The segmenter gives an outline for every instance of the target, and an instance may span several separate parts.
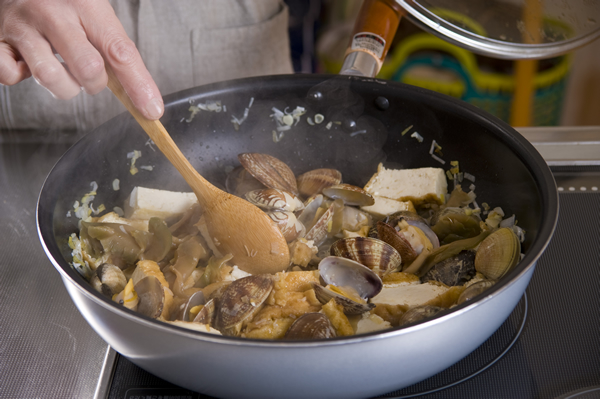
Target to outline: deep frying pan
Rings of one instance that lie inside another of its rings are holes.
[[[393,82],[346,76],[294,75],[243,79],[195,88],[168,96],[163,123],[190,162],[209,180],[223,188],[227,172],[238,165],[237,153],[264,152],[285,161],[297,175],[314,168],[333,167],[341,171],[345,182],[363,186],[381,162],[393,168],[434,167],[450,168],[449,161],[458,160],[462,171],[474,174],[478,202],[502,207],[507,215],[516,214],[519,225],[526,230],[525,257],[516,268],[476,300],[457,307],[434,320],[402,329],[323,341],[297,342],[273,342],[210,335],[171,326],[131,312],[98,293],[70,266],[69,234],[77,232],[77,219],[66,216],[75,201],[90,190],[90,182],[95,181],[99,186],[94,205],[120,206],[134,186],[189,191],[184,182],[159,151],[153,149],[146,136],[129,114],[122,114],[87,134],[58,161],[41,190],[37,213],[39,235],[47,255],[58,270],[73,301],[86,320],[106,342],[137,365],[166,380],[209,395],[224,397],[365,397],[384,393],[418,382],[450,366],[478,347],[502,324],[519,301],[533,273],[535,264],[553,234],[558,214],[558,198],[554,180],[544,160],[526,140],[505,123],[464,102],[422,89]],[[273,138],[272,108],[293,110],[297,105],[307,108],[307,114],[276,143]],[[227,112],[200,112],[188,123],[190,103],[201,103],[220,99]],[[127,154],[135,149],[143,151],[137,165],[152,165],[155,169],[130,175]],[[444,166],[428,154],[432,139],[442,146]],[[323,113],[326,122],[311,127],[305,117]],[[422,143],[402,131],[411,125],[424,139]],[[248,107],[248,115],[237,131],[230,120],[242,117]],[[114,178],[120,179],[120,191],[111,189]]]

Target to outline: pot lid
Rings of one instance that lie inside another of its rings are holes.
[[[504,59],[535,59],[551,57],[565,53],[583,45],[600,36],[600,1],[594,0],[487,0],[483,1],[465,0],[396,0],[407,12],[407,17],[422,28],[446,40],[479,54]]]

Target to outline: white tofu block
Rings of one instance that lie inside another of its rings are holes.
[[[425,283],[423,284],[409,284],[388,288],[389,287],[384,287],[381,292],[370,300],[371,303],[378,304],[399,305],[416,306],[425,304],[436,297],[446,292],[450,288],[434,284]]]
[[[141,187],[135,187],[128,198],[125,202],[124,211],[126,218],[135,219],[149,219],[152,217],[158,217],[164,219],[169,217],[181,215],[195,203],[197,199],[194,193],[175,192]]]
[[[368,206],[362,206],[360,209],[370,214],[377,219],[382,219],[394,213],[401,211],[407,211],[416,212],[416,211],[411,201],[399,201],[387,198],[380,196],[374,196],[375,204]]]
[[[447,185],[446,176],[444,170],[440,168],[397,169],[387,169],[381,164],[379,164],[377,173],[373,175],[370,180],[364,188],[369,194],[399,201],[411,201],[417,207],[424,203],[433,203],[444,204],[447,193]]]

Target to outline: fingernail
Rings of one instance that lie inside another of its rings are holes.
[[[155,98],[146,104],[145,109],[148,118],[154,120],[158,119],[162,116],[163,112],[163,104],[161,100]]]

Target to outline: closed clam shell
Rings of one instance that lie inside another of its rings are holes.
[[[239,335],[243,322],[250,319],[258,312],[269,295],[273,287],[273,283],[272,278],[268,275],[252,275],[232,282],[223,293],[218,301],[218,308],[215,315],[215,328],[221,331],[223,335],[235,336]]]
[[[294,213],[287,211],[275,211],[267,213],[270,218],[274,221],[288,243],[304,235],[306,231],[304,225],[298,221]]]
[[[328,284],[341,287],[348,286],[356,290],[359,296],[364,299],[372,298],[380,292],[383,286],[381,278],[369,268],[353,260],[347,258],[335,256],[328,256],[321,260],[318,267],[321,278]]]
[[[257,153],[243,153],[238,155],[238,158],[243,167],[255,178],[267,187],[279,189],[298,195],[298,189],[295,176],[291,169],[285,163],[274,157],[267,154]]]
[[[295,320],[286,333],[284,338],[292,340],[313,339],[324,339],[336,337],[337,334],[335,329],[327,316],[321,313],[311,312],[313,313],[307,313]]]
[[[410,309],[402,315],[399,321],[399,326],[401,326],[418,322],[434,316],[439,312],[443,310],[443,308],[435,306],[427,305],[423,305],[421,306],[417,306]]]
[[[376,223],[377,237],[390,245],[399,252],[403,263],[407,265],[411,263],[416,259],[418,255],[406,238],[398,233],[395,228],[386,223],[380,221]]]
[[[327,304],[332,298],[339,305],[342,307],[344,315],[359,315],[367,312],[374,308],[375,304],[364,303],[360,303],[337,293],[325,287],[313,282],[312,285],[317,299],[323,304]]]
[[[341,183],[342,175],[338,170],[323,168],[309,171],[297,177],[296,179],[299,193],[302,197],[307,198],[320,193],[325,188]]]
[[[494,282],[489,280],[483,280],[473,284],[465,289],[458,298],[457,303],[459,305],[467,301],[471,300],[475,297],[494,285]]]
[[[476,270],[492,280],[497,280],[510,271],[519,261],[521,248],[519,239],[512,229],[508,228],[500,228],[484,239],[479,246],[475,258],[475,266]]]
[[[260,189],[256,190],[250,191],[245,194],[245,198],[251,203],[260,208],[266,210],[278,210],[290,212],[296,212],[304,209],[304,204],[298,197],[282,190],[276,189]]]
[[[368,267],[381,276],[398,269],[401,264],[401,255],[392,246],[380,240],[366,237],[354,237],[337,240],[330,248],[330,254],[351,259]]]
[[[334,199],[342,199],[346,205],[357,206],[369,206],[375,203],[374,197],[361,188],[359,187],[348,184],[338,184],[322,190],[323,194]]]

